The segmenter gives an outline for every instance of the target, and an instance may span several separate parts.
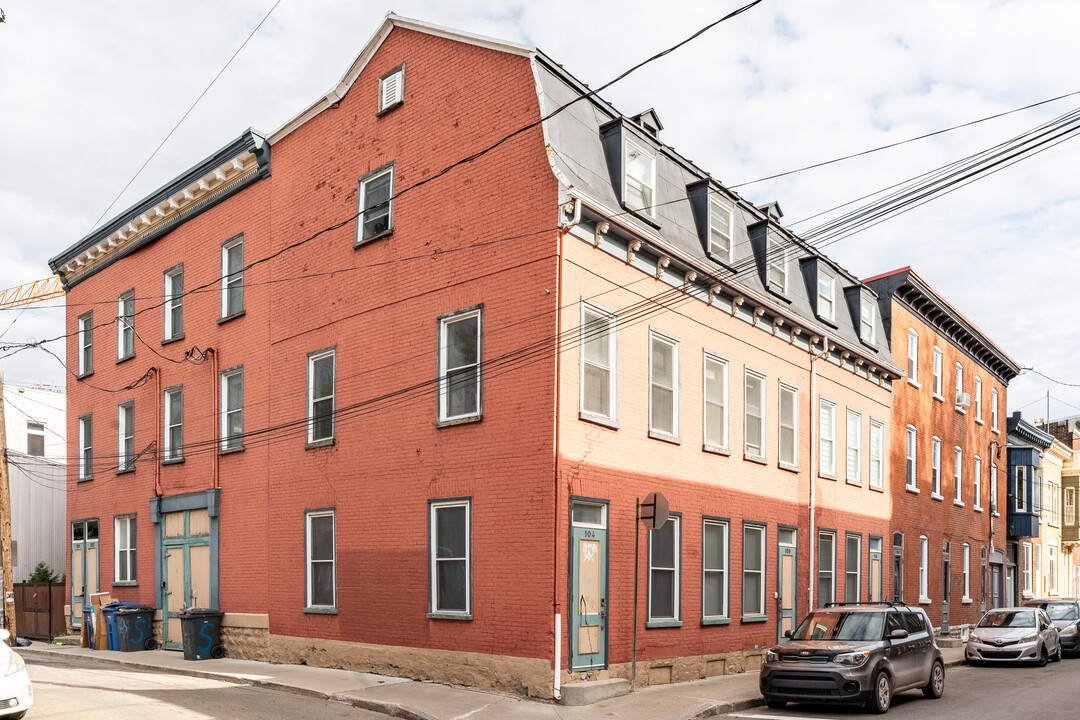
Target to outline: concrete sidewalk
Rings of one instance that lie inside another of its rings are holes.
[[[729,675],[699,681],[643,688],[634,693],[582,707],[570,707],[495,693],[351,671],[230,659],[187,661],[180,652],[158,650],[129,653],[36,643],[17,650],[26,657],[63,657],[90,665],[113,664],[125,667],[177,673],[277,689],[343,703],[408,720],[448,720],[467,717],[471,720],[518,718],[526,720],[647,720],[707,718],[764,704],[757,688],[758,672]],[[963,647],[941,649],[947,666],[963,663]]]

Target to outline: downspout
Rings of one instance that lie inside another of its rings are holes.
[[[218,436],[218,441],[212,453],[212,482],[211,489],[217,489],[219,485],[219,466],[221,443],[220,394],[220,382],[218,372],[218,359],[215,348],[209,347],[206,352],[211,358],[212,374],[212,386],[211,391],[213,414],[212,421],[217,427],[217,432],[212,432],[211,437]]]
[[[553,573],[554,647],[553,697],[557,701],[561,699],[562,629],[562,618],[558,587],[559,528],[560,492],[560,471],[561,381],[561,353],[557,339],[555,351],[556,368],[555,373],[554,471],[553,484],[553,552],[552,561]],[[560,210],[560,230],[557,237],[556,274],[556,339],[561,338],[562,326],[561,318],[562,298],[562,268],[564,239],[570,228],[578,223],[581,217],[581,200],[573,200],[573,216],[569,223],[563,223]]]
[[[154,374],[156,390],[156,420],[155,443],[159,449],[155,454],[155,479],[154,481],[156,497],[160,498],[163,494],[160,475],[161,471],[161,463],[163,459],[161,452],[161,446],[160,442],[163,437],[163,427],[162,392],[161,383],[160,368],[152,366],[151,370]]]
[[[810,374],[809,430],[810,434],[809,463],[810,482],[809,487],[809,566],[808,570],[809,582],[808,608],[813,609],[815,605],[816,570],[815,561],[816,539],[816,466],[815,452],[816,448],[815,427],[815,412],[816,406],[814,401],[817,397],[816,380],[816,363],[818,359],[825,356],[829,350],[829,342],[827,337],[821,338],[823,345],[821,354],[814,354],[813,347],[816,339],[811,337],[808,349],[811,355]]]

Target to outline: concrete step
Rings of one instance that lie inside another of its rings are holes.
[[[570,706],[584,706],[630,693],[630,684],[628,680],[622,679],[607,679],[566,684],[561,687],[562,696],[560,704]]]

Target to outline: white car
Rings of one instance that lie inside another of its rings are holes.
[[[7,720],[16,720],[24,717],[33,703],[33,694],[32,685],[26,669],[25,663],[19,654],[6,645],[11,635],[6,629],[0,629],[0,668],[3,668],[3,674],[0,678],[0,718]]]

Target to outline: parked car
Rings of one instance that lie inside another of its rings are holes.
[[[1024,602],[1024,607],[1037,607],[1043,609],[1051,621],[1058,630],[1062,651],[1068,653],[1075,653],[1079,649],[1078,644],[1078,625],[1080,625],[1080,599],[1072,598],[1056,598],[1052,599],[1037,599]]]
[[[0,711],[0,718],[7,720],[17,720],[24,717],[33,703],[33,693],[31,681],[26,671],[25,663],[19,654],[6,644],[11,635],[6,629],[0,629],[0,666],[5,670],[0,679]]]
[[[1060,661],[1062,652],[1058,631],[1043,609],[1029,607],[996,608],[985,613],[970,634],[966,645],[965,656],[968,663],[974,665],[990,662],[1034,662],[1044,667],[1049,660]]]
[[[759,675],[760,690],[769,708],[781,708],[788,702],[865,704],[869,710],[881,714],[888,711],[894,693],[920,688],[927,698],[940,698],[944,691],[944,663],[928,618],[922,608],[910,608],[902,603],[831,603],[808,615],[793,633],[788,632],[789,640],[768,650]]]

